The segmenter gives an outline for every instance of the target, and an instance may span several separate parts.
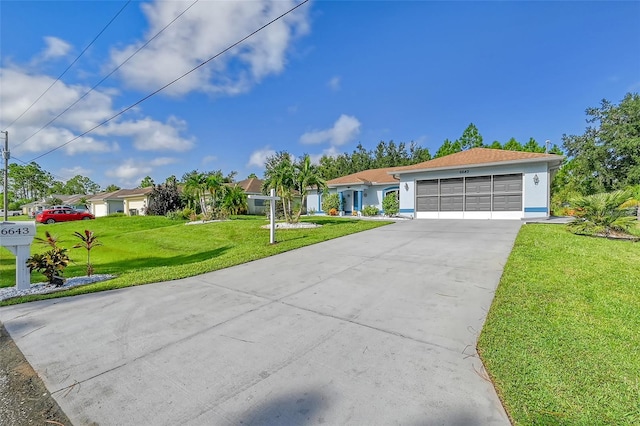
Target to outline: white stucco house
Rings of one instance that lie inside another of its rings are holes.
[[[363,207],[371,205],[375,206],[382,212],[382,201],[388,193],[399,193],[399,180],[391,173],[399,167],[390,168],[370,169],[327,181],[328,193],[332,194],[336,193],[340,195],[341,211],[348,215],[361,211]],[[308,194],[306,203],[307,211],[314,211],[320,214],[327,213],[322,211],[322,190],[319,194],[316,189],[311,189]]]
[[[97,194],[87,200],[92,214],[97,217],[101,217],[116,213],[123,213],[130,216],[139,215],[144,215],[149,202],[149,195],[152,191],[154,187],[144,187],[146,188],[126,189],[122,189],[112,192],[105,192]]]
[[[342,211],[346,214],[361,210],[365,205],[375,205],[382,211],[382,200],[388,192],[398,191],[401,215],[421,219],[453,218],[458,219],[510,219],[545,218],[550,216],[550,187],[553,176],[564,160],[562,155],[512,151],[484,148],[474,148],[468,150],[409,166],[368,170],[327,181],[328,192],[341,194]],[[323,213],[321,206],[322,194],[312,190],[307,198],[307,209]]]
[[[400,194],[400,213],[418,218],[501,219],[545,218],[550,216],[550,187],[553,176],[564,160],[562,155],[501,150],[484,148],[475,148],[410,166],[400,167],[390,173],[399,180]]]
[[[262,195],[262,187],[263,181],[257,178],[249,178],[236,183],[238,186],[242,188],[247,195]],[[247,213],[251,215],[260,215],[265,213],[265,200],[247,199],[247,204],[248,206]]]

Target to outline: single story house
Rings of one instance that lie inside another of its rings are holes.
[[[399,180],[400,194],[400,214],[411,216],[415,218],[502,219],[545,218],[550,216],[550,187],[553,176],[563,162],[564,156],[554,154],[523,152],[483,148],[475,148],[413,165],[398,168],[390,173]]]
[[[359,172],[327,181],[328,193],[332,195],[336,193],[340,195],[340,211],[347,215],[351,215],[354,212],[360,212],[365,206],[374,205],[382,212],[382,201],[387,194],[392,193],[399,193],[399,180],[392,174],[398,167],[373,169]],[[325,213],[322,209],[322,190],[319,194],[315,188],[308,191],[306,206],[308,212],[315,211],[320,214]]]
[[[262,189],[263,181],[257,178],[250,178],[234,183],[242,188],[247,195],[262,195]],[[247,204],[248,206],[247,213],[251,215],[260,215],[265,214],[265,200],[253,199],[247,199]]]
[[[91,195],[79,194],[70,195],[60,194],[53,194],[41,200],[21,205],[22,213],[32,217],[36,214],[53,204],[51,200],[59,200],[60,202],[56,201],[56,204],[66,205],[72,207],[85,206],[84,199],[91,197]]]
[[[144,215],[149,202],[149,194],[153,191],[153,187],[144,187],[146,188],[126,189],[122,189],[112,192],[105,192],[97,194],[86,200],[90,205],[90,211],[97,217],[101,217],[116,213],[123,213],[130,216],[140,215]]]
[[[474,148],[409,166],[367,170],[327,181],[328,193],[340,193],[341,211],[348,215],[360,211],[365,205],[373,205],[382,211],[382,200],[389,192],[398,192],[401,215],[417,218],[501,219],[545,218],[550,216],[550,186],[553,177],[565,158],[560,155],[502,150],[485,148]],[[322,194],[312,189],[307,197],[307,209],[322,213]]]

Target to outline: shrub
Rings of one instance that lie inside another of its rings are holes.
[[[322,207],[323,211],[331,213],[329,212],[333,209],[337,211],[339,209],[340,205],[340,201],[339,194],[327,194],[323,196],[322,201]]]
[[[112,213],[108,214],[108,217],[125,217],[126,215],[122,212],[115,212],[117,213]]]
[[[396,193],[389,193],[384,197],[382,205],[384,212],[387,216],[392,216],[398,214],[399,210],[399,202]]]
[[[336,216],[338,213],[337,209],[333,208],[329,210],[329,215],[334,216]]]
[[[365,216],[374,216],[378,215],[379,211],[379,210],[376,206],[370,205],[365,207],[362,210],[362,214]]]
[[[625,207],[632,197],[631,191],[625,191],[619,190],[608,193],[602,193],[585,196],[581,196],[574,198],[571,202],[571,206],[575,208],[576,216],[574,220],[567,225],[570,231],[577,234],[590,235],[597,235],[608,236],[613,232],[629,233],[631,229],[636,224],[636,217],[632,216],[632,209]]]
[[[67,249],[62,248],[57,245],[57,238],[52,236],[47,230],[44,239],[40,238],[35,239],[43,244],[51,247],[51,249],[41,254],[35,254],[28,258],[26,262],[31,273],[34,270],[42,273],[47,279],[49,284],[55,284],[60,287],[65,281],[61,279],[64,270],[68,265],[70,260],[67,254]]]
[[[307,214],[310,215],[314,215],[316,214],[316,210],[315,208],[311,208],[307,210]]]

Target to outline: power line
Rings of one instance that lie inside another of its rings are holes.
[[[196,0],[152,37],[109,73],[80,97],[55,117],[20,143],[14,146],[14,149],[22,145],[54,122],[83,99],[113,74],[117,71],[134,56],[144,48],[152,41],[156,38],[166,29],[171,25],[199,1],[200,0]]]
[[[121,13],[127,6],[132,0],[128,0],[125,4],[107,24],[103,28],[75,59],[41,95],[22,113],[8,125],[5,129],[5,131],[21,118],[43,97],[67,72],[94,43],[111,24]]]
[[[29,161],[31,162],[37,160],[69,144],[111,121],[150,98],[193,72],[237,46],[269,26],[308,2],[310,0],[303,0],[302,2],[260,27],[248,35],[239,40],[180,76],[139,100],[116,114],[77,136],[55,148],[49,150]]]

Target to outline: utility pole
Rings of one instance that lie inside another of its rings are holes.
[[[5,141],[4,148],[2,152],[2,156],[4,160],[4,169],[3,192],[4,218],[4,222],[8,222],[8,164],[10,156],[10,152],[8,146],[8,131],[0,131],[0,133],[4,133],[5,137]]]

